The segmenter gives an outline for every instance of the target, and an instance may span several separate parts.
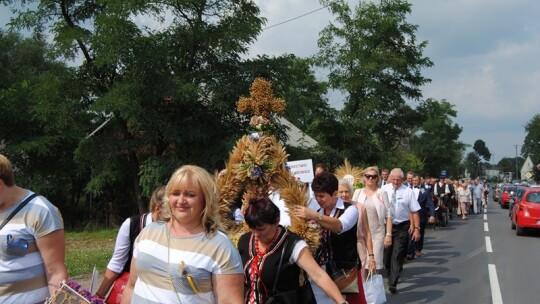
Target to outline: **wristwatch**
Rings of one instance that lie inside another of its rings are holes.
[[[420,230],[420,227],[415,226],[414,229]]]
[[[321,221],[323,218],[323,214],[321,213],[319,213],[318,217],[318,221]]]

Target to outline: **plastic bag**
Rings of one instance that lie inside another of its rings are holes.
[[[383,279],[382,275],[378,274],[373,275],[371,272],[363,285],[367,304],[379,304],[386,303],[386,297]]]

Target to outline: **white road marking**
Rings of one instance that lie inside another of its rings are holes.
[[[490,283],[491,287],[492,301],[493,304],[503,304],[500,288],[497,274],[496,270],[496,266],[493,264],[488,264]]]
[[[484,224],[484,231],[487,232],[489,231],[488,224],[486,221]]]
[[[488,253],[492,253],[493,252],[490,238],[491,237],[487,236],[485,238],[486,246],[486,250]]]
[[[487,214],[484,214],[483,216],[483,220],[486,221],[487,221]]]

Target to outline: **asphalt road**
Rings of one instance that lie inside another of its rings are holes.
[[[515,236],[515,230],[511,230],[507,209],[501,209],[499,205],[490,201],[485,214],[470,215],[468,220],[452,219],[447,227],[436,230],[428,229],[422,257],[406,262],[396,295],[387,294],[388,303],[454,303],[465,304],[470,303],[517,304],[540,303],[538,278],[538,253],[540,249],[540,233],[532,233],[524,237]]]

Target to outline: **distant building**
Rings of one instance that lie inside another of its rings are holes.
[[[529,155],[527,157],[521,169],[520,174],[520,179],[523,180],[532,180],[533,175],[532,170],[533,172],[534,165]]]
[[[486,169],[485,172],[487,181],[488,180],[489,180],[493,178],[493,177],[497,178],[501,178],[500,171],[499,169]]]
[[[297,147],[311,148],[317,145],[318,142],[305,133],[286,119],[280,116],[276,116],[279,123],[289,128],[286,133],[288,137],[288,139],[286,143],[292,146]]]

